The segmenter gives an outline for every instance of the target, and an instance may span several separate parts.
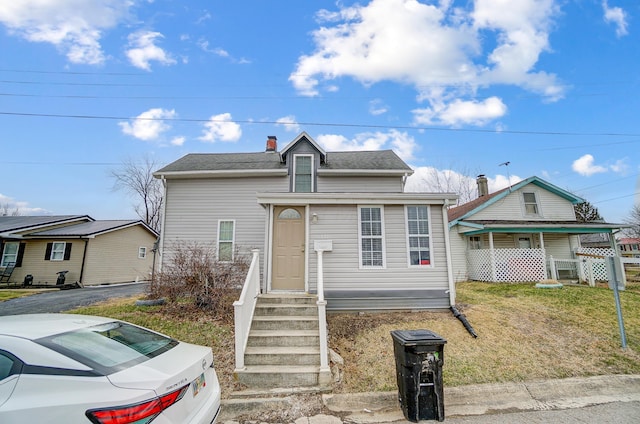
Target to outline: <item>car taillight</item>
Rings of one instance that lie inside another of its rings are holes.
[[[142,424],[150,423],[154,419],[164,410],[180,400],[184,395],[190,385],[186,385],[176,390],[156,398],[133,405],[119,406],[111,408],[95,409],[86,411],[85,415],[95,424],[127,424],[131,423]]]

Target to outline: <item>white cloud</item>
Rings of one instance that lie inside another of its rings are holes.
[[[466,172],[460,172],[450,169],[439,169],[435,167],[414,167],[414,174],[409,177],[406,182],[405,191],[410,192],[453,192],[459,195],[458,203],[463,204],[478,197],[476,177],[470,175]],[[522,179],[516,175],[508,177],[501,175],[497,175],[494,177],[487,177],[489,193],[493,193],[509,186],[509,181],[511,181],[511,186]]]
[[[629,171],[630,167],[628,163],[628,159],[624,157],[624,159],[617,160],[616,162],[608,167],[614,172],[620,174],[625,174]]]
[[[607,168],[603,166],[594,164],[595,158],[590,154],[586,154],[581,157],[573,162],[572,166],[572,170],[577,173],[583,176],[590,176],[598,173],[602,173],[607,172]]]
[[[197,45],[205,52],[214,54],[218,56],[227,58],[231,55],[225,50],[219,47],[213,48],[210,47],[209,43],[210,42],[205,39],[202,38],[198,40]]]
[[[298,124],[294,115],[290,115],[283,117],[276,120],[277,125],[284,126],[285,130],[289,132],[300,133],[301,129],[300,125]]]
[[[605,0],[602,3],[604,14],[604,18],[605,22],[614,24],[616,28],[616,34],[619,38],[628,34],[627,25],[627,14],[622,8],[618,7],[609,7],[608,2]]]
[[[18,0],[0,2],[0,22],[6,26],[10,34],[18,36],[32,42],[41,42],[53,44],[67,56],[68,60],[74,63],[95,65],[105,62],[105,54],[100,43],[103,32],[115,27],[129,18],[129,10],[133,5],[132,0],[95,0],[89,1],[67,0]]]
[[[315,139],[328,151],[372,151],[386,149],[393,149],[399,157],[406,161],[413,159],[413,153],[417,146],[414,138],[407,133],[394,130],[387,131],[389,132],[361,133],[356,135],[353,139],[349,139],[341,135],[336,135],[330,134],[320,135]]]
[[[224,113],[217,115],[211,116],[210,121],[204,124],[205,129],[199,140],[212,143],[219,140],[229,142],[235,142],[239,140],[242,134],[241,126],[232,121],[232,117],[230,113]]]
[[[176,146],[181,146],[185,144],[186,138],[183,136],[179,136],[172,138],[170,144]]]
[[[391,81],[414,86],[420,101],[428,101],[431,121],[446,124],[451,121],[483,125],[507,109],[499,98],[493,97],[491,101],[478,102],[463,99],[476,95],[477,88],[500,84],[515,85],[539,94],[550,100],[556,100],[562,96],[565,88],[559,84],[555,75],[537,69],[540,55],[550,49],[548,39],[554,18],[559,12],[554,0],[475,0],[468,8],[454,7],[452,1],[444,0],[430,4],[413,0],[372,0],[367,5],[339,6],[337,12],[323,10],[316,16],[324,22],[313,33],[315,52],[300,57],[289,79],[300,94],[311,96],[319,95],[324,83],[348,76],[366,85],[382,81]]]
[[[10,216],[15,213],[22,215],[45,215],[50,212],[46,210],[47,209],[30,207],[28,202],[22,201],[17,200],[9,196],[4,195],[0,192],[0,216],[6,215]]]
[[[374,99],[369,102],[369,113],[372,115],[376,116],[381,115],[387,113],[389,108],[388,107],[381,99]]]
[[[413,110],[414,116],[414,121],[418,124],[429,125],[434,123],[454,126],[458,126],[462,124],[483,125],[488,122],[504,116],[507,111],[507,106],[498,97],[491,97],[482,102],[474,101],[466,101],[457,99],[449,103],[443,103],[437,104],[434,102],[431,108],[417,109]]]
[[[161,48],[154,44],[157,40],[164,37],[160,32],[146,31],[137,31],[128,36],[129,43],[128,44],[129,49],[125,52],[131,64],[136,67],[149,71],[151,68],[150,62],[155,61],[163,65],[172,65],[177,62],[173,58]]]
[[[120,122],[119,125],[122,129],[123,133],[130,135],[140,140],[149,141],[157,140],[161,134],[169,130],[172,127],[166,123],[165,120],[174,118],[177,113],[173,110],[167,110],[160,108],[156,108],[143,112],[134,119],[129,122]]]

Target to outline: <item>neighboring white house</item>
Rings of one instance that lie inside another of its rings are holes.
[[[324,250],[323,259],[324,293],[330,310],[414,309],[447,308],[455,302],[455,289],[450,258],[447,219],[448,206],[455,203],[457,195],[449,193],[404,193],[404,183],[413,170],[391,150],[373,151],[326,152],[306,133],[302,132],[282,150],[278,150],[276,137],[268,137],[266,151],[255,153],[207,154],[189,154],[153,173],[164,182],[166,193],[161,235],[162,262],[170,260],[171,245],[178,241],[194,241],[213,246],[220,260],[229,260],[237,252],[244,254],[259,248],[262,279],[261,293],[316,293],[318,277],[318,249]]]
[[[482,175],[477,178],[479,197],[465,204],[452,208],[448,212],[455,281],[473,280],[501,282],[538,281],[550,278],[578,278],[594,271],[581,269],[582,265],[595,256],[615,256],[615,247],[589,249],[581,247],[579,234],[611,234],[626,225],[601,222],[577,222],[573,206],[586,200],[534,176],[494,193],[488,193],[487,179]],[[605,266],[594,262],[596,272],[605,272]],[[591,255],[581,257],[580,253]],[[608,240],[615,240],[611,235]]]

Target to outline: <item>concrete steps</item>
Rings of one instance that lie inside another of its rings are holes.
[[[281,388],[318,386],[320,362],[317,297],[305,294],[297,295],[261,295],[258,299],[245,353],[245,369],[237,371],[238,380],[250,388]]]

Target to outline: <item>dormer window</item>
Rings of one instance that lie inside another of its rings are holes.
[[[313,192],[313,180],[314,182],[313,174],[314,168],[313,159],[313,155],[294,155],[294,179],[293,184],[294,192]]]
[[[523,196],[525,211],[525,215],[539,215],[539,208],[536,196],[534,192],[523,192]]]

